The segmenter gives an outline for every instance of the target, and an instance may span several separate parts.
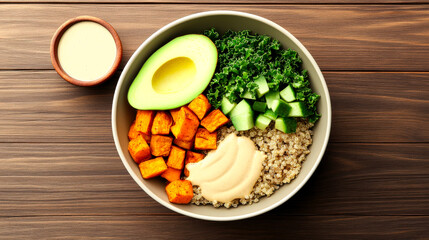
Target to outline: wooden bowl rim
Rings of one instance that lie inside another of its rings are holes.
[[[59,27],[53,36],[51,42],[50,49],[50,53],[51,61],[55,69],[60,76],[67,81],[75,85],[82,86],[92,86],[97,85],[105,81],[112,76],[119,66],[122,59],[122,44],[118,34],[115,30],[112,25],[105,21],[99,18],[91,16],[79,16],[68,20]],[[113,64],[109,71],[104,75],[97,79],[89,81],[85,81],[76,79],[68,75],[61,66],[58,59],[58,45],[61,38],[66,30],[73,25],[79,22],[83,22],[84,21],[91,21],[99,24],[106,28],[111,34],[115,42],[116,48],[116,56]]]

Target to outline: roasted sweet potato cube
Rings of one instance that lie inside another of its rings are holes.
[[[144,139],[145,139],[148,144],[149,144],[151,139],[151,135],[143,134],[145,133],[140,132],[140,133]]]
[[[153,122],[151,131],[153,135],[154,134],[167,135],[170,133],[170,128],[173,123],[173,119],[172,118],[167,112],[163,111],[158,111],[155,116]]]
[[[166,171],[165,172],[161,174],[161,176],[170,182],[175,181],[173,180],[178,180],[180,179],[181,171],[173,168],[168,167]]]
[[[167,166],[163,158],[161,157],[157,157],[157,158],[146,161],[143,162],[139,164],[139,167],[142,175],[144,179],[152,178],[160,175],[166,171],[167,170]]]
[[[169,200],[170,202],[178,204],[187,204],[192,200],[193,196],[193,191],[192,184],[190,181],[186,180],[175,180],[167,185],[165,189]]]
[[[185,176],[189,176],[189,172],[186,166],[189,163],[196,163],[204,159],[205,155],[203,154],[190,151],[187,151],[186,154],[185,161],[184,174]]]
[[[230,120],[218,109],[216,109],[211,112],[201,121],[201,125],[204,127],[211,133],[218,129],[220,127],[227,123]]]
[[[142,132],[147,135],[150,135],[151,133],[151,129],[155,112],[151,110],[137,110],[136,118],[135,123],[136,121],[136,127],[135,125],[136,130]]]
[[[171,130],[173,134],[177,139],[185,141],[191,141],[194,137],[199,125],[199,121],[197,116],[189,109],[186,107],[181,107],[179,113],[178,111],[177,117],[175,123],[171,128]]]
[[[188,108],[192,110],[197,116],[200,120],[203,119],[207,112],[210,110],[211,106],[211,105],[208,100],[207,97],[202,94],[201,94],[193,100],[188,104]]]
[[[129,140],[131,140],[137,137],[140,133],[140,132],[136,130],[135,125],[135,121],[133,121],[133,123],[131,125],[129,129],[128,136]]]
[[[148,144],[150,141],[150,135],[145,134],[136,130],[136,127],[135,120],[130,127],[128,134],[129,141],[130,140],[131,140],[135,138],[139,135],[142,135],[143,137],[146,141]]]
[[[207,129],[203,128],[199,128],[197,132],[195,137],[195,141],[194,148],[198,150],[204,150],[215,149],[217,148],[216,144],[217,140],[217,132],[210,133]]]
[[[137,164],[138,163],[147,160],[151,158],[151,153],[150,148],[145,140],[141,134],[138,135],[138,136],[130,141],[128,145],[128,150],[131,156]]]
[[[172,146],[168,157],[167,166],[172,168],[180,170],[183,169],[186,151],[178,147],[174,146]]]
[[[172,115],[173,122],[174,124],[177,120],[177,117],[180,110],[180,108],[175,108],[177,109],[171,109],[170,111],[171,117]]]
[[[173,141],[174,144],[180,147],[188,150],[192,149],[194,143],[194,139],[193,139],[190,141],[186,141],[180,140],[175,138]]]
[[[168,156],[170,152],[170,149],[172,145],[173,138],[168,136],[158,135],[152,135],[151,137],[150,146],[150,150],[151,154],[158,157],[159,156]]]

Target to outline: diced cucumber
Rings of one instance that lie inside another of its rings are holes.
[[[258,98],[262,97],[265,94],[269,91],[269,88],[266,80],[264,76],[261,75],[259,78],[254,81],[258,86],[257,93]]]
[[[243,131],[248,130],[254,127],[253,112],[249,113],[245,113],[237,115],[231,117],[231,121],[237,131]]]
[[[277,91],[271,91],[271,90],[265,94],[265,98],[267,103],[268,108],[272,109],[272,103],[275,99],[276,100],[280,99],[279,92]]]
[[[292,118],[287,117],[283,118],[277,118],[275,121],[275,128],[285,133],[294,133],[296,132],[297,122],[295,118]]]
[[[256,117],[255,126],[258,128],[262,130],[266,129],[266,127],[268,127],[272,120],[273,119],[271,119],[267,117],[263,115],[265,114],[259,114],[257,118]]]
[[[248,91],[244,93],[241,97],[247,99],[255,100],[257,98],[254,96],[252,96],[251,92]]]
[[[253,114],[253,113],[252,109],[250,105],[247,101],[243,99],[234,107],[230,113],[230,117],[233,118],[231,117],[237,116],[243,114]]]
[[[270,119],[272,120],[276,120],[277,116],[276,112],[275,114],[271,109],[269,109],[264,113],[264,117],[265,116]]]
[[[281,91],[280,92],[280,97],[287,102],[292,102],[296,100],[295,94],[294,90],[291,85],[288,85],[286,88]]]
[[[272,109],[274,113],[281,117],[287,117],[291,109],[291,108],[288,103],[280,99],[278,100],[273,100],[272,105]]]
[[[264,113],[266,110],[267,106],[266,102],[262,102],[256,101],[253,103],[252,109],[255,111]]]
[[[221,111],[226,115],[230,113],[233,108],[237,105],[236,103],[232,103],[225,97],[223,97],[221,104]]]
[[[250,105],[247,101],[243,99],[235,107],[230,113],[230,119],[237,131],[243,131],[251,129],[254,126],[253,113],[252,109]]]
[[[291,102],[293,103],[289,103],[289,105],[291,108],[290,113],[289,111],[288,117],[307,117],[308,115],[308,111],[305,105],[305,103],[301,102]]]

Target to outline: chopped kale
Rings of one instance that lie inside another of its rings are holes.
[[[214,42],[218,50],[218,64],[214,75],[206,91],[206,95],[213,107],[218,108],[220,107],[223,96],[227,97],[231,102],[238,102],[246,92],[250,92],[255,97],[258,85],[253,82],[262,74],[266,79],[270,90],[278,91],[290,84],[295,90],[297,100],[305,103],[308,109],[308,118],[310,122],[316,122],[320,117],[316,108],[316,104],[320,96],[315,93],[311,90],[307,71],[302,69],[302,61],[297,52],[290,49],[282,49],[279,41],[264,35],[253,34],[248,30],[235,32],[230,30],[221,35],[213,28],[203,33]]]

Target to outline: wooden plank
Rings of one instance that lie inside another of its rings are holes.
[[[428,234],[427,225],[429,221],[429,216],[411,216],[407,217],[387,216],[306,216],[285,218],[268,214],[263,216],[241,221],[227,222],[212,222],[197,220],[182,216],[143,216],[139,215],[117,216],[103,216],[91,217],[85,216],[25,217],[0,219],[0,236],[12,236],[18,239],[57,239],[61,238],[70,239],[106,238],[111,239],[166,239],[254,239],[278,239],[293,236],[297,238],[311,238],[315,236],[319,239],[425,239]]]
[[[320,4],[324,5],[329,4],[405,4],[428,3],[428,0],[413,0],[412,2],[405,0],[375,0],[371,1],[367,0],[366,1],[360,0],[336,0],[324,1],[322,2],[318,0],[234,0],[230,1],[226,0],[220,0],[216,1],[212,0],[200,0],[196,1],[192,0],[68,0],[67,3],[119,3],[124,4],[131,3],[152,4],[156,3],[163,4],[173,3],[190,4],[255,4]],[[0,0],[0,3],[34,3],[34,0]],[[42,1],[37,1],[37,3],[64,3],[66,0],[44,0]]]
[[[124,4],[119,7],[115,4],[26,4],[24,9],[20,4],[5,4],[0,7],[0,25],[4,27],[0,32],[0,69],[52,69],[49,56],[49,48],[50,40],[56,29],[67,19],[83,14],[96,16],[105,19],[115,27],[122,40],[124,48],[124,63],[144,40],[161,27],[174,20],[193,13],[211,10],[224,9],[248,12],[273,20],[296,36],[310,51],[323,70],[381,70],[404,71],[429,71],[427,57],[429,53],[429,32],[424,29],[429,29],[429,6],[424,4],[398,5],[267,5],[169,4]]]
[[[110,119],[112,97],[119,73],[107,83],[97,87],[87,88],[74,86],[63,80],[53,71],[0,71],[0,142],[112,142],[112,137]],[[429,104],[429,73],[356,72],[325,72],[324,74],[330,91],[333,109],[333,123],[331,138],[331,142],[429,142],[429,125],[427,124]]]
[[[331,96],[333,113],[332,124],[331,141],[338,142],[428,142],[429,130],[429,125],[425,123],[429,117],[429,97],[426,93],[429,89],[429,74],[408,72],[404,73],[342,72],[325,72],[324,75],[326,79]]]
[[[0,72],[0,107],[1,111],[0,122],[1,142],[36,142],[40,141],[73,142],[83,142],[112,141],[110,115],[113,92],[118,76],[99,86],[88,88],[75,86],[65,81],[54,71],[17,71],[13,72]]]
[[[2,155],[0,169],[0,217],[47,216],[74,216],[127,215],[172,214],[174,213],[159,204],[143,192],[127,173],[112,143],[45,143],[41,144],[29,143],[6,143],[0,145]],[[358,144],[330,143],[321,164],[306,186],[287,202],[269,213],[269,215],[295,216],[312,215],[397,215],[405,216],[416,215],[429,216],[429,177],[427,173],[429,169],[428,149],[429,144]]]

